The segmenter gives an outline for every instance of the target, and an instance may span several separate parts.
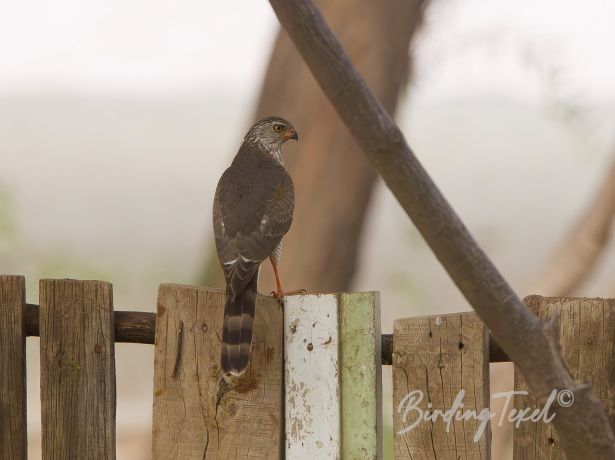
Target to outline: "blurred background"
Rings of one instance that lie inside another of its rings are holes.
[[[318,291],[379,290],[382,296],[382,332],[390,332],[395,318],[470,309],[385,186],[372,171],[282,32],[267,2],[228,0],[224,2],[135,0],[75,1],[0,0],[0,273],[27,275],[27,302],[38,303],[38,278],[47,277],[98,279],[113,282],[116,309],[154,311],[159,282],[223,285],[212,251],[211,204],[216,184],[255,117],[277,114],[291,119],[300,133],[301,143],[286,146],[285,159],[297,187],[296,219],[285,242],[282,270],[286,288]],[[608,244],[615,207],[615,116],[614,3],[597,0],[583,2],[456,0],[323,0],[316,2],[372,88],[395,116],[410,145],[484,249],[520,294],[615,296],[615,248]],[[148,459],[150,454],[153,346],[120,344],[116,346],[118,459]],[[28,423],[30,458],[40,458],[40,413],[38,369],[38,339],[28,339]],[[511,431],[494,429],[494,458],[508,458]],[[512,385],[510,365],[493,366],[493,390]],[[390,368],[385,368],[385,423],[391,420]],[[264,268],[260,292],[268,292],[272,275]],[[393,437],[389,428],[386,441],[388,454]]]

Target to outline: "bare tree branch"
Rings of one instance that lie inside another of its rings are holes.
[[[597,193],[577,221],[570,232],[553,253],[543,270],[535,279],[528,292],[539,292],[544,295],[555,296],[562,296],[569,295],[585,281],[597,263],[604,249],[607,245],[615,217],[615,158]]]
[[[400,130],[368,87],[329,28],[311,0],[269,0],[281,24],[287,31],[326,95],[372,164],[377,170],[428,243],[453,280],[491,331],[493,336],[523,373],[531,389],[538,399],[546,398],[553,389],[569,389],[575,393],[575,404],[567,408],[557,407],[554,422],[568,458],[615,459],[615,439],[601,403],[585,385],[575,383],[559,353],[557,321],[544,322],[532,315],[480,248],[412,152]]]

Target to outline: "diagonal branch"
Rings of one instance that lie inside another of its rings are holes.
[[[569,389],[575,392],[575,404],[567,408],[556,408],[557,415],[554,420],[568,458],[615,459],[615,439],[600,401],[587,388],[574,382],[560,355],[555,328],[532,315],[480,248],[412,152],[400,130],[367,86],[311,0],[269,0],[282,26],[286,29],[314,76],[353,136],[419,230],[458,287],[490,329],[495,339],[521,370],[534,394],[540,398],[546,396],[554,389]]]

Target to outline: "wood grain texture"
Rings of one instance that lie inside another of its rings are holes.
[[[323,459],[340,459],[341,447],[339,364],[338,359],[339,342],[338,335],[338,297],[334,294],[307,295],[291,296],[285,298],[285,388],[286,458],[296,460]]]
[[[25,280],[23,276],[8,276],[0,275],[0,459],[13,459],[17,460],[27,458],[26,413],[26,391],[25,312]]]
[[[40,335],[42,442],[43,459],[115,459],[115,367],[113,325],[112,287],[108,282],[98,281],[53,280],[40,280]]]
[[[486,327],[474,313],[445,315],[402,319],[394,321],[393,357],[393,388],[394,438],[395,458],[419,460],[426,459],[450,460],[465,459],[490,459],[490,429],[488,423],[478,442],[473,440],[481,424],[474,418],[465,421],[452,419],[448,430],[442,416],[433,421],[420,420],[421,411],[449,410],[458,396],[463,390],[463,407],[461,411],[474,410],[478,413],[489,408],[488,336]]]
[[[343,459],[354,459],[373,460],[382,458],[382,397],[380,335],[380,298],[377,292],[339,294],[339,331],[340,343],[339,360],[340,364],[342,453]]]
[[[278,459],[280,453],[282,402],[282,338],[283,314],[278,302],[268,297],[259,297],[257,301],[250,367],[244,375],[227,383],[221,379],[220,364],[220,341],[222,330],[224,295],[223,291],[182,285],[164,284],[159,287],[154,371],[153,458],[158,459]]]
[[[615,361],[613,357],[615,342],[615,299],[598,299],[530,296],[525,299],[526,304],[542,319],[550,319],[557,312],[559,316],[560,341],[562,354],[574,378],[578,381],[591,383],[592,390],[601,400],[607,411],[611,426],[615,426]],[[514,430],[514,460],[546,459],[555,460],[565,458],[559,437],[552,424],[526,422],[520,424],[519,428]],[[515,408],[521,410],[528,408],[543,408],[545,399],[538,401],[532,396],[519,395],[515,397]],[[519,370],[515,366],[515,390],[528,391],[527,384]],[[556,398],[552,406],[557,419],[559,406]]]

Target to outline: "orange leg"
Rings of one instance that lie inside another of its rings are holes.
[[[276,281],[276,291],[271,292],[271,295],[275,298],[281,298],[287,295],[302,294],[306,294],[307,292],[305,289],[293,291],[285,292],[283,291],[278,270],[277,264],[271,255],[269,258],[272,265]]]
[[[271,255],[269,259],[272,265],[275,277],[276,283],[276,291],[272,292],[272,296],[276,298],[280,298],[283,297],[284,293],[282,288],[278,270],[277,264],[275,260]]]

